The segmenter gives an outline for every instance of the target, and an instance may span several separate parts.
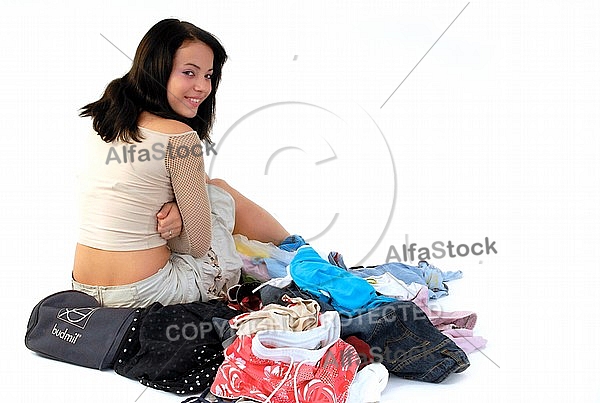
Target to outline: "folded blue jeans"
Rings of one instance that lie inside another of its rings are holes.
[[[408,379],[434,383],[439,383],[446,379],[450,374],[462,372],[470,365],[466,354],[450,339],[435,328],[421,309],[410,301],[398,301],[382,305],[360,315],[352,317],[341,316],[341,322],[342,328],[341,337],[345,338],[352,335],[359,337],[369,345],[376,362],[380,362],[387,368],[389,372],[403,378]]]

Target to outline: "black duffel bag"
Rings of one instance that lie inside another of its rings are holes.
[[[69,290],[56,293],[41,300],[34,308],[30,316],[25,337],[25,344],[27,348],[43,356],[57,360],[90,368],[101,369],[113,368],[115,357],[125,334],[140,310],[133,308],[115,308],[101,307],[95,298],[80,291]]]

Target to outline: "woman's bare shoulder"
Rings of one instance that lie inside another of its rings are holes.
[[[188,125],[182,122],[172,119],[163,118],[146,112],[142,112],[138,120],[138,126],[156,132],[175,135],[193,131],[193,129]]]

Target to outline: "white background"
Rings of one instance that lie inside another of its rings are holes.
[[[109,81],[126,73],[140,38],[157,21],[171,16],[189,21],[217,35],[229,53],[218,98],[217,122],[212,136],[220,153],[206,159],[212,177],[221,177],[270,210],[290,231],[302,234],[320,249],[340,251],[348,264],[383,264],[392,245],[400,251],[407,239],[423,248],[437,241],[470,244],[488,239],[496,242],[497,254],[430,260],[444,270],[463,269],[464,279],[449,283],[451,295],[438,303],[446,310],[474,310],[480,315],[476,333],[490,340],[485,351],[471,355],[471,368],[438,386],[394,379],[381,401],[520,401],[553,398],[559,401],[599,401],[598,311],[600,218],[599,108],[600,104],[600,6],[597,2],[365,1],[353,2],[278,1],[64,2],[60,5],[29,1],[0,6],[1,79],[0,106],[2,144],[0,213],[3,327],[0,395],[11,401],[181,401],[178,397],[147,390],[126,378],[41,359],[24,348],[23,338],[30,309],[45,295],[68,288],[76,233],[76,170],[83,135],[91,128],[89,120],[78,118],[78,108],[98,98]]]

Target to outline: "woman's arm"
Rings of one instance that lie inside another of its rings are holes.
[[[168,151],[166,155],[165,164],[170,177],[176,202],[181,214],[183,230],[180,236],[168,240],[169,248],[175,252],[189,254],[195,257],[203,257],[209,249],[211,244],[212,233],[210,205],[206,186],[204,164],[202,153],[191,152],[202,145],[195,131],[187,134],[169,137]]]
[[[242,234],[249,238],[265,242],[273,242],[276,246],[280,244],[282,240],[289,236],[289,232],[270,214],[264,209],[241,194],[222,179],[211,179],[204,173],[204,178],[205,182],[218,186],[229,193],[234,199],[236,210],[235,214],[236,220],[234,232]],[[178,236],[182,233],[182,219],[176,202],[165,203],[157,215],[158,221],[158,231],[163,239],[170,240]]]

